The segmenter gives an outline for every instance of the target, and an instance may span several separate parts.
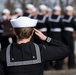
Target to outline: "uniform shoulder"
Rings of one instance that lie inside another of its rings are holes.
[[[46,45],[41,44],[31,43],[34,45],[38,46],[40,49],[41,50],[46,47],[44,46]]]

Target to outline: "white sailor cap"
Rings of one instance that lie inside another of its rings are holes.
[[[57,5],[56,6],[55,5],[53,9],[56,10],[61,10],[61,7]]]
[[[47,6],[45,5],[40,5],[39,8],[41,10],[47,10]]]
[[[28,9],[33,9],[34,7],[35,6],[31,4],[27,4],[26,7]]]
[[[4,13],[10,14],[10,10],[6,9],[3,9],[2,13],[3,13],[6,14]]]
[[[48,7],[47,10],[48,11],[52,12],[52,9]]]
[[[38,9],[34,7],[33,10],[33,12],[36,12],[37,10]]]
[[[16,7],[15,12],[21,12],[22,13],[23,12],[21,8],[17,8]]]
[[[71,6],[68,6],[64,9],[68,11],[70,10],[73,11],[75,9]]]
[[[28,17],[20,17],[16,19],[13,19],[10,21],[12,25],[13,28],[17,28],[30,27],[35,27],[38,21],[39,20],[32,19]]]

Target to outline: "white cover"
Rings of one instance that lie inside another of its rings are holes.
[[[20,17],[16,19],[13,19],[10,21],[13,27],[16,28],[29,27],[35,27],[38,21],[38,20],[33,19],[26,17]]]
[[[22,13],[23,12],[21,8],[17,8],[16,7],[15,12],[21,12]]]
[[[61,7],[57,5],[54,7],[54,10],[61,10]]]
[[[4,13],[10,14],[10,10],[6,9],[3,9],[2,13],[3,13],[6,14]]]
[[[39,6],[40,10],[47,10],[47,6],[45,5],[41,5]]]
[[[34,9],[35,8],[34,5],[30,4],[27,4],[26,7],[28,9]]]
[[[74,8],[72,6],[68,6],[64,9],[68,11],[70,11],[68,10],[74,11]]]

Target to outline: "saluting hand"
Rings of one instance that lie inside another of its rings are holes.
[[[45,41],[47,37],[47,35],[46,37],[43,33],[36,29],[34,29],[35,33],[41,40]]]

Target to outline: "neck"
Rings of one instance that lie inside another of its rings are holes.
[[[24,43],[26,43],[30,41],[30,39],[17,39],[17,43],[19,44]]]
[[[66,14],[69,16],[74,16],[72,15]]]

